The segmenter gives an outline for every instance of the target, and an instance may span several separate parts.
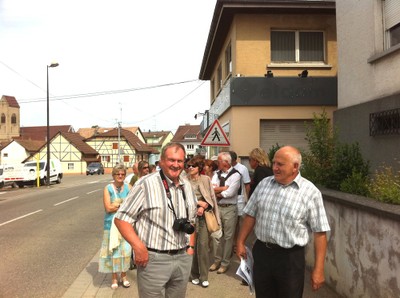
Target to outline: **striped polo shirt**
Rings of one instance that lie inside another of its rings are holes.
[[[181,249],[187,246],[189,237],[184,232],[172,230],[175,219],[172,209],[172,205],[178,218],[189,218],[190,222],[195,223],[197,200],[190,183],[187,179],[181,177],[178,188],[170,179],[166,178],[171,194],[171,201],[167,196],[166,192],[161,179],[160,173],[156,172],[145,176],[135,184],[119,209],[115,216],[119,219],[132,224],[138,236],[146,247],[159,250],[170,250]],[[184,200],[183,191],[185,192],[186,201]]]

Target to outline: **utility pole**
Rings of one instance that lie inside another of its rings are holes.
[[[120,125],[121,123],[117,121],[118,131],[118,164],[119,164],[121,160],[120,155],[120,132],[121,134],[120,129],[121,129]]]

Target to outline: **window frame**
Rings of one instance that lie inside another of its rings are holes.
[[[326,36],[326,32],[323,30],[300,30],[278,29],[271,29],[270,34],[270,60],[271,65],[282,65],[282,64],[295,66],[300,65],[321,65],[326,66],[327,61]],[[295,47],[294,51],[295,61],[272,61],[272,32],[293,32],[295,35]],[[304,32],[322,33],[322,48],[323,60],[315,61],[300,61],[300,33]]]
[[[231,42],[229,42],[229,43],[225,50],[225,76],[228,77],[232,74],[232,55]]]
[[[384,50],[387,50],[396,46],[400,44],[400,40],[396,44],[392,44],[392,33],[395,31],[398,35],[400,28],[400,5],[397,1],[399,0],[382,0],[382,17],[384,26],[383,31],[384,29]]]

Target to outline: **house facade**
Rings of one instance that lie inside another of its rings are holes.
[[[17,138],[13,140],[1,149],[1,165],[8,165],[19,164],[21,163],[32,155],[36,153],[39,149],[45,145],[45,141],[31,140],[25,140]]]
[[[149,147],[153,149],[153,154],[150,156],[149,161],[150,164],[155,164],[155,162],[160,160],[160,156],[162,148],[171,141],[174,135],[171,131],[150,131],[148,132],[143,132],[143,135],[146,141],[146,143]]]
[[[99,134],[93,136],[85,140],[87,144],[99,153],[102,164],[106,168],[113,168],[116,164],[123,163],[128,168],[137,161],[144,160],[148,161],[150,156],[153,152],[153,149],[148,146],[135,134],[129,130],[115,128],[115,129]]]
[[[50,139],[50,159],[56,159],[60,160],[61,166],[64,174],[82,174],[86,173],[86,167],[90,162],[101,161],[98,152],[85,143],[83,138],[77,133],[59,132]],[[41,160],[47,160],[47,142],[44,142],[42,146],[30,154],[23,162]]]
[[[338,80],[338,109],[334,114],[334,124],[339,127],[339,138],[344,142],[358,142],[364,157],[370,161],[372,170],[379,168],[383,164],[392,166],[396,171],[400,170],[400,86],[399,82],[400,72],[400,0],[368,0],[358,1],[336,0],[338,48],[339,55],[338,66],[340,73]]]
[[[182,144],[185,148],[186,152],[186,156],[189,158],[194,156],[198,154],[205,154],[202,149],[201,142],[203,138],[200,131],[200,125],[194,125],[186,124],[178,127],[176,132],[171,141],[174,142],[178,142]]]
[[[218,119],[231,144],[230,148],[213,147],[209,149],[210,156],[227,149],[234,150],[244,161],[253,148],[261,147],[268,152],[273,145],[293,145],[303,149],[307,148],[305,123],[311,123],[315,113],[319,114],[325,111],[331,120],[337,105],[337,58],[335,1],[231,1],[217,0],[202,63],[199,78],[210,81],[210,108],[205,113],[201,127],[203,135],[214,120]]]

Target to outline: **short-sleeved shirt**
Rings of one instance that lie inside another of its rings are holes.
[[[256,219],[255,228],[255,235],[261,241],[266,242],[275,243],[285,248],[290,248],[296,245],[301,246],[305,246],[309,240],[309,232],[322,232],[329,231],[330,229],[323,203],[322,194],[314,184],[299,175],[288,185],[283,185],[277,182],[273,175],[262,180],[256,188],[243,212],[253,217]]]
[[[225,182],[225,185],[228,186],[228,189],[221,192],[222,198],[218,202],[218,204],[237,204],[238,198],[238,191],[240,187],[241,177],[241,175],[237,172],[228,177]],[[213,176],[212,181],[213,186],[214,185],[219,185],[220,181],[218,175],[219,170],[218,172],[217,170]],[[227,177],[230,171],[232,171],[233,167],[232,167],[226,172],[221,174],[222,177]]]
[[[238,195],[238,202],[245,202],[246,200],[246,191],[245,184],[249,184],[251,181],[248,169],[247,168],[247,167],[240,163],[237,163],[234,167],[241,175],[241,194]]]
[[[182,249],[188,245],[188,235],[180,231],[176,231],[172,228],[175,218],[172,209],[172,205],[178,218],[186,218],[193,223],[195,222],[197,201],[195,194],[188,180],[180,178],[179,186],[177,187],[170,179],[166,178],[170,190],[172,202],[168,199],[159,171],[145,176],[136,183],[125,200],[123,205],[119,209],[116,215],[117,218],[132,224],[138,236],[145,245],[150,248],[160,250],[169,250]],[[183,190],[185,194],[183,197]]]

